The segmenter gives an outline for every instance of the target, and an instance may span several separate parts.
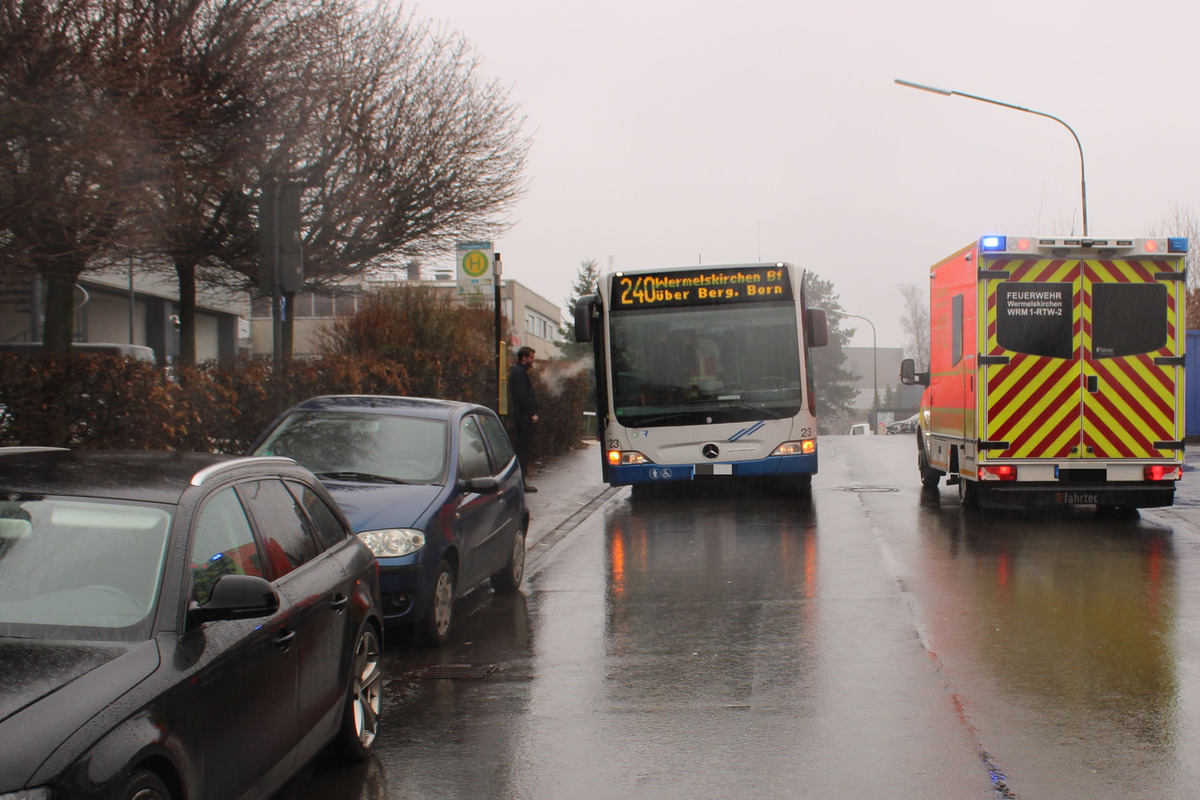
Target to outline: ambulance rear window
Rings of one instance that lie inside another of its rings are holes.
[[[1135,284],[1095,283],[1092,288],[1093,299],[1092,322],[1092,352],[1094,358],[1111,358],[1152,352],[1162,349],[1167,343],[1167,316],[1168,290],[1164,284]]]
[[[1074,355],[1074,330],[1072,312],[1073,287],[1071,283],[1028,282],[1005,282],[1000,284],[997,292],[996,341],[1002,348],[1015,352],[1044,357],[1067,359]]]

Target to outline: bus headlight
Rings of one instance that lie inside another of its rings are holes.
[[[608,450],[607,455],[608,463],[613,466],[648,464],[652,462],[642,454],[636,451]]]
[[[816,447],[816,441],[812,439],[806,439],[798,441],[791,441],[783,443],[772,452],[771,456],[811,455],[815,453]]]

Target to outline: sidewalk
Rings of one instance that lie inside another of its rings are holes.
[[[531,518],[530,527],[527,536],[527,548],[531,549],[555,533],[564,534],[617,491],[602,480],[599,443],[593,439],[583,447],[539,464],[526,481],[538,488],[539,492],[525,495]]]

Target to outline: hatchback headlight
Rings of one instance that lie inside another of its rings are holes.
[[[425,535],[422,531],[413,529],[383,529],[362,532],[357,535],[371,550],[376,557],[395,557],[408,555],[418,551],[423,547],[426,541]]]

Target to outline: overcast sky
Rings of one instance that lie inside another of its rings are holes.
[[[529,190],[511,215],[516,227],[496,244],[508,276],[562,305],[583,259],[596,259],[602,269],[789,260],[832,282],[846,312],[867,316],[877,327],[880,346],[903,346],[899,284],[926,284],[929,265],[987,233],[1082,235],[1080,154],[1068,129],[1051,120],[959,97],[945,97],[896,86],[895,77],[982,96],[1056,115],[1076,130],[1085,158],[1090,236],[1145,236],[1177,207],[1192,209],[1200,199],[1199,69],[1193,51],[1200,32],[1200,3],[1157,0],[1009,0],[1003,3],[956,0],[798,2],[794,0],[609,0],[592,4],[555,0],[421,0],[407,6],[417,17],[444,24],[470,41],[482,62],[481,75],[498,80],[522,109],[534,141],[528,163]],[[871,346],[870,327],[859,322],[854,345]]]

